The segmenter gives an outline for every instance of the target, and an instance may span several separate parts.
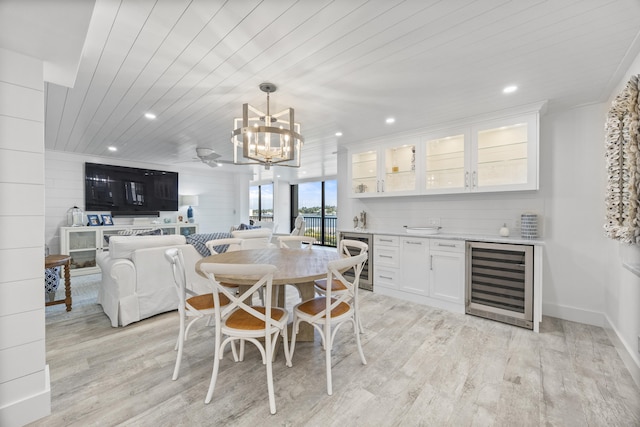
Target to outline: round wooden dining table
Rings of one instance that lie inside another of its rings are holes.
[[[317,248],[307,249],[261,248],[226,252],[205,257],[197,262],[195,268],[199,274],[204,275],[199,267],[204,263],[260,264],[270,264],[276,266],[277,270],[274,274],[273,285],[292,285],[297,288],[302,301],[313,298],[315,294],[313,281],[326,277],[328,269],[328,263],[343,257],[335,250],[326,250]],[[237,285],[241,287],[255,284],[255,277],[224,275],[226,276],[215,276],[218,281]],[[303,341],[313,341],[314,335],[312,327],[303,323],[296,339]],[[279,300],[277,304],[283,308],[285,299],[285,292],[279,292]]]

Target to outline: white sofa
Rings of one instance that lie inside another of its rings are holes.
[[[192,245],[186,243],[185,237],[181,235],[161,235],[159,236],[112,236],[109,241],[109,251],[99,254],[97,262],[102,271],[102,281],[98,295],[98,303],[102,305],[104,311],[110,319],[113,327],[122,326],[165,312],[177,309],[178,299],[170,266],[164,256],[164,250],[174,247],[182,249],[184,257],[188,282],[192,284],[194,291],[202,293],[211,290],[208,280],[195,272],[195,263],[203,257]]]

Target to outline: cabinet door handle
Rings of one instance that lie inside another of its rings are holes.
[[[433,255],[430,255],[429,267],[432,272],[433,270]]]
[[[380,275],[379,277],[385,279],[392,280],[392,277],[384,276]]]
[[[385,181],[383,180],[381,180],[381,192],[385,192]]]
[[[384,255],[378,255],[382,258],[393,258],[392,256]]]
[[[469,188],[469,172],[467,172],[469,171],[465,172],[465,188]]]
[[[473,171],[473,177],[472,182],[473,188],[477,188],[477,172],[475,171]]]
[[[392,242],[392,240],[390,239],[379,239],[379,241],[384,242]]]
[[[406,241],[407,244],[420,245],[424,244],[423,243],[423,242],[410,241]]]
[[[449,247],[454,248],[457,246],[454,244],[447,244],[437,243],[437,246],[445,247]]]

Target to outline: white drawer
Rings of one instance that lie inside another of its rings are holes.
[[[378,246],[393,246],[398,247],[399,245],[399,237],[397,236],[383,235],[375,235],[374,238],[374,247]]]
[[[389,288],[397,288],[398,284],[398,270],[390,268],[378,268],[376,265],[375,271],[373,283],[374,283],[374,287],[377,285],[385,286]]]
[[[374,266],[380,266],[399,267],[399,248],[390,246],[387,247],[383,246],[374,246]]]
[[[465,252],[465,241],[461,240],[451,240],[435,239],[431,239],[430,244],[430,249],[435,250],[449,252]]]

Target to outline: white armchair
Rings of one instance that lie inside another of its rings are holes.
[[[189,283],[193,284],[194,290],[199,293],[210,292],[208,280],[195,272],[195,263],[202,258],[194,246],[187,244],[184,235],[167,235],[165,236],[112,236],[109,241],[109,251],[98,254],[97,262],[102,271],[102,281],[99,289],[97,301],[110,319],[113,327],[123,326],[160,313],[175,310],[179,305],[170,265],[165,261],[165,251],[170,248],[178,248],[182,250],[187,268],[186,272]]]

